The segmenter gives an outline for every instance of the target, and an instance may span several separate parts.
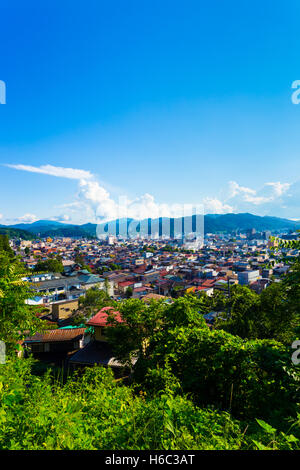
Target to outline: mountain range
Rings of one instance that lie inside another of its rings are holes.
[[[257,231],[266,231],[279,232],[300,229],[300,221],[294,221],[277,217],[263,216],[259,216],[248,213],[241,213],[239,214],[229,213],[227,214],[208,214],[204,216],[204,225],[205,233],[218,233],[222,232],[229,233],[237,231],[244,231],[253,228]],[[32,238],[36,236],[43,237],[49,236],[54,237],[96,237],[96,229],[97,225],[92,223],[88,223],[81,225],[74,225],[48,220],[40,220],[33,223],[24,223],[7,226],[0,225],[0,233],[7,233],[10,237],[17,236],[24,238]],[[107,224],[101,224],[103,228]]]

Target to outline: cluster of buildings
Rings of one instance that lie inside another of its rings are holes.
[[[210,296],[216,291],[222,291],[227,294],[232,284],[247,286],[259,293],[273,282],[278,282],[288,271],[291,260],[299,255],[299,251],[291,248],[275,248],[269,237],[269,232],[257,233],[252,229],[243,234],[226,235],[206,234],[203,246],[195,250],[188,250],[175,240],[120,240],[110,236],[106,241],[65,238],[32,241],[12,240],[12,248],[19,253],[22,261],[28,270],[28,275],[23,278],[30,283],[33,296],[26,301],[32,305],[41,305],[49,309],[51,321],[56,322],[58,328],[47,333],[48,343],[43,336],[36,336],[27,341],[33,350],[50,351],[53,345],[64,350],[63,343],[69,352],[76,353],[72,358],[73,363],[88,364],[97,362],[97,357],[102,357],[100,363],[116,364],[110,353],[103,334],[105,327],[105,315],[102,311],[86,325],[95,327],[94,341],[87,341],[86,328],[78,328],[62,326],[78,309],[78,299],[86,294],[87,289],[94,288],[104,290],[113,299],[117,301],[126,298],[137,298],[147,301],[152,298],[170,302],[174,298],[190,293],[198,294],[204,292]],[[40,273],[33,270],[38,262],[53,258],[58,258],[64,267],[61,273],[48,272]]]
[[[30,281],[33,291],[33,296],[28,303],[49,305],[64,300],[74,300],[85,294],[86,290],[92,287],[106,289],[110,296],[118,300],[125,297],[142,298],[146,296],[157,295],[177,297],[186,293],[204,290],[210,296],[215,289],[226,290],[230,284],[246,285],[258,292],[277,280],[289,270],[289,261],[298,255],[298,250],[288,249],[274,250],[274,243],[269,242],[269,232],[257,233],[252,229],[245,234],[229,235],[206,234],[203,247],[196,250],[186,250],[175,241],[158,240],[154,241],[140,240],[118,240],[111,236],[105,241],[64,238],[33,241],[14,241],[12,248],[18,252],[29,273],[24,279]],[[64,269],[61,273],[40,273],[33,271],[38,262],[58,257],[61,261]],[[283,251],[286,262],[281,262]],[[78,255],[82,263],[78,264]]]

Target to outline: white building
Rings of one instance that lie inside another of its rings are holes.
[[[260,275],[259,270],[250,270],[248,271],[239,272],[237,273],[238,277],[238,281],[240,285],[248,285],[254,282],[260,278]]]

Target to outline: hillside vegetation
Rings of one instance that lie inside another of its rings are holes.
[[[39,364],[29,359],[15,357],[23,336],[45,329],[44,321],[37,319],[32,308],[24,303],[28,295],[28,285],[20,281],[22,268],[12,256],[6,241],[0,247],[0,338],[5,341],[7,352],[7,363],[0,365],[0,449],[7,449],[210,449],[300,449],[300,366],[292,362],[293,349],[290,344],[299,337],[300,263],[298,257],[287,277],[275,287],[267,288],[263,295],[257,295],[245,287],[234,286],[228,299],[222,293],[212,297],[189,295],[175,300],[171,305],[158,300],[146,304],[139,300],[131,299],[116,303],[110,300],[110,304],[117,307],[126,322],[119,324],[111,312],[107,335],[117,358],[130,365],[132,356],[139,356],[131,378],[115,380],[111,370],[101,367],[92,367],[77,375],[50,368],[43,373]],[[223,318],[211,329],[206,324],[201,314],[216,308],[224,312]],[[103,296],[88,295],[84,302],[85,312],[96,310],[104,301]]]

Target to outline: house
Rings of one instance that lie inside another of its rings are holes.
[[[133,289],[134,287],[135,282],[133,281],[123,281],[118,283],[118,290],[122,293],[124,294],[129,287]]]
[[[153,270],[155,269],[151,270],[145,272],[142,276],[142,280],[145,282],[152,282],[160,278],[160,274],[159,270]]]
[[[85,290],[81,289],[81,283],[77,277],[71,278],[64,278],[47,280],[33,283],[31,286],[33,293],[32,298],[36,298],[38,297],[43,298],[43,303],[50,303],[55,302],[61,300],[65,300],[76,299],[80,296],[85,294]],[[27,303],[31,304],[31,299],[28,299]]]
[[[244,285],[248,285],[253,282],[258,280],[260,278],[260,274],[259,270],[250,270],[246,271],[238,272],[238,280],[239,284]]]
[[[105,328],[110,325],[108,319],[109,315],[113,314],[115,319],[119,324],[124,322],[119,312],[114,311],[113,307],[107,306],[109,307],[104,307],[95,315],[87,322],[87,325],[93,327],[95,332],[94,335],[95,340],[102,341],[106,341],[105,332]]]
[[[90,342],[86,344],[86,346],[75,353],[69,360],[69,364],[75,367],[78,366],[92,366],[96,364],[106,367],[112,367],[114,371],[118,374],[126,369],[120,361],[114,357],[111,345],[107,341],[105,330],[108,326],[111,326],[109,322],[109,315],[114,314],[115,321],[122,324],[124,320],[123,320],[119,312],[114,311],[113,307],[107,306],[109,307],[104,307],[94,316],[88,321],[87,325],[95,330],[94,331],[93,336]],[[135,364],[137,359],[132,360],[132,367]]]
[[[78,302],[77,298],[72,300],[65,300],[58,302],[53,303],[52,306],[52,319],[56,321],[61,320],[63,320],[69,318],[77,309],[78,311]]]
[[[215,284],[215,280],[211,279],[208,279],[203,282],[202,281],[201,287],[209,289],[213,288]]]
[[[55,356],[55,354],[65,355],[83,347],[85,342],[84,337],[86,328],[81,328],[71,327],[71,328],[48,330],[42,333],[37,333],[32,336],[25,337],[23,344],[26,350],[35,356],[37,355],[41,358],[45,358],[50,359]]]
[[[193,293],[197,295],[198,294],[203,293],[201,292],[206,293],[207,296],[212,296],[214,292],[214,288],[213,287],[195,286],[191,286],[186,289],[186,293]]]
[[[89,273],[89,272],[84,270],[79,273],[78,274],[78,279],[82,287],[82,288],[86,290],[90,288],[95,287],[102,289],[104,286],[104,282],[105,280],[97,275]]]
[[[132,298],[140,298],[146,295],[148,291],[148,288],[141,286],[142,287],[137,287],[133,289]]]

